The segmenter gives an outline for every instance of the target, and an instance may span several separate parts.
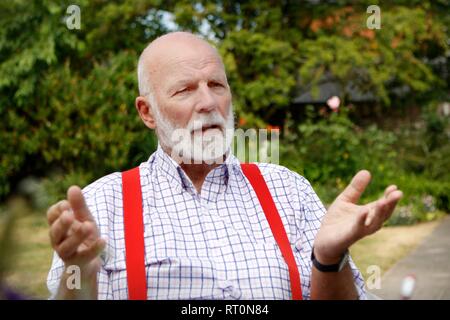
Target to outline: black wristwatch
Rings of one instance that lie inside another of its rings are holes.
[[[311,255],[311,259],[314,265],[319,271],[324,272],[340,272],[344,267],[348,261],[349,259],[349,253],[348,248],[341,257],[340,261],[336,264],[331,265],[327,265],[321,264],[315,257],[314,252],[314,248],[313,246]]]

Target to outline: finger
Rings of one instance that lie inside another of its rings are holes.
[[[85,249],[79,253],[80,257],[81,257],[85,260],[91,260],[95,258],[100,255],[100,254],[104,249],[106,245],[106,241],[102,238],[98,238],[89,248]]]
[[[378,207],[374,206],[370,208],[366,216],[364,223],[365,226],[368,227],[372,224],[376,217],[377,212],[377,208]]]
[[[366,226],[370,225],[374,218],[375,218],[377,207],[379,204],[379,200],[376,200],[371,202],[364,205],[360,206],[360,213],[359,222],[361,222]]]
[[[77,250],[80,244],[85,240],[88,235],[87,230],[81,222],[78,226],[73,228],[73,232],[71,236],[67,237],[58,247],[57,252],[61,259],[65,260],[71,257]]]
[[[70,211],[71,209],[69,201],[68,201],[65,199],[58,202],[57,206],[58,204],[58,209],[61,211],[68,210]]]
[[[393,211],[397,203],[402,196],[402,191],[396,190],[388,194],[388,198],[381,198],[367,205],[369,209],[367,210],[369,211],[365,220],[365,226],[367,227],[373,224],[381,224],[389,218]]]
[[[348,202],[357,203],[361,195],[371,180],[371,176],[369,171],[365,170],[361,170],[355,175],[349,185],[345,189],[338,197],[343,200]]]
[[[385,198],[378,200],[375,210],[375,213],[371,224],[377,229],[381,228],[381,227],[386,219],[387,213],[386,215],[387,210],[386,209],[388,202]]]
[[[49,232],[52,245],[55,246],[59,245],[59,244],[65,237],[70,227],[74,220],[73,214],[66,210],[61,214],[61,215],[52,225]]]
[[[375,201],[362,205],[355,205],[357,206],[359,215],[363,215],[366,216],[368,214],[372,207],[376,205],[376,201]]]
[[[66,238],[67,237],[73,236],[71,235],[75,233],[73,232],[79,229],[83,223],[78,220],[74,219],[74,220],[72,224],[69,228],[69,229],[66,234]]]
[[[81,189],[77,186],[72,186],[68,189],[67,194],[67,198],[73,211],[76,218],[81,221],[92,220],[93,220],[92,216],[85,202]]]
[[[384,220],[387,220],[392,214],[398,202],[403,196],[403,192],[399,190],[395,190],[389,194],[386,201],[387,201],[387,203],[384,209],[385,210],[384,215]]]
[[[66,200],[62,200],[57,203],[53,205],[48,209],[47,214],[47,220],[49,225],[51,226],[62,213],[65,210],[69,210],[70,208],[69,202]]]
[[[386,197],[382,198],[377,201],[376,215],[382,223],[388,219],[391,215],[396,204],[400,198],[401,196],[401,191],[393,191]]]
[[[384,197],[387,198],[391,192],[395,191],[396,189],[397,191],[397,186],[395,185],[389,185],[391,186],[387,187],[384,193]]]

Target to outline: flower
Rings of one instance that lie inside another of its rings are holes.
[[[333,96],[327,100],[327,105],[335,112],[337,112],[340,104],[340,98],[336,96]]]

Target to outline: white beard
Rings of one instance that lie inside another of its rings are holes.
[[[217,110],[209,113],[194,114],[185,128],[177,125],[162,115],[158,106],[152,101],[153,110],[157,126],[156,131],[161,146],[171,152],[171,156],[176,162],[188,164],[194,163],[199,164],[204,162],[205,164],[222,163],[224,159],[223,155],[228,152],[232,143],[234,135],[234,118],[232,105],[229,106],[229,111],[225,120]],[[214,126],[216,127],[202,132],[202,127],[207,127]]]

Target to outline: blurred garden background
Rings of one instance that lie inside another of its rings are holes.
[[[49,205],[65,196],[66,188],[73,184],[84,186],[105,174],[130,168],[146,160],[156,147],[156,136],[141,123],[134,106],[134,100],[138,93],[136,70],[138,55],[152,39],[169,31],[188,30],[205,37],[218,48],[224,60],[233,95],[237,127],[280,129],[280,164],[289,167],[307,178],[325,204],[329,204],[346,185],[357,171],[364,168],[372,173],[373,179],[361,202],[370,201],[380,196],[387,185],[395,182],[404,192],[404,197],[384,230],[354,247],[354,259],[363,271],[369,264],[381,264],[383,273],[427,235],[450,209],[450,132],[449,47],[450,5],[448,0],[346,1],[234,1],[155,0],[91,1],[12,0],[0,2],[0,219],[0,280],[5,278],[11,286],[32,297],[46,298],[45,278],[50,265],[51,254],[45,212]],[[73,4],[80,8],[80,29],[69,29],[67,25],[68,7]],[[367,26],[372,14],[366,10],[371,5],[379,5],[381,25],[373,30]],[[329,102],[332,97],[339,97],[338,108]]]

